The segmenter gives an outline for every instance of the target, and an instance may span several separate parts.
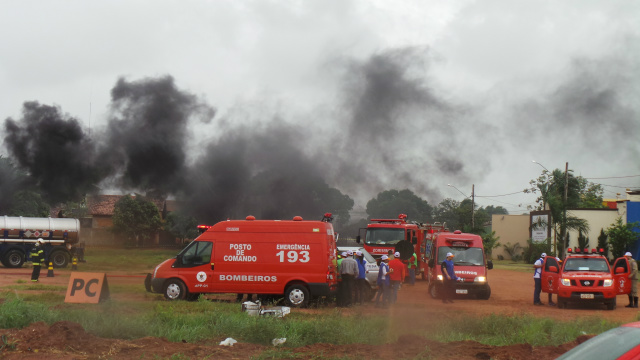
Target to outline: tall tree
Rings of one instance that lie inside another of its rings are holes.
[[[175,238],[180,239],[181,244],[184,244],[187,240],[191,240],[196,238],[199,234],[197,227],[198,224],[196,219],[180,212],[170,212],[166,217],[164,225],[164,229],[172,234]]]
[[[432,214],[433,210],[431,205],[426,201],[416,195],[410,190],[406,189],[402,190],[388,190],[379,193],[376,198],[372,199],[367,203],[366,208],[367,213],[370,219],[375,218],[393,219],[397,218],[399,214],[406,214],[409,220],[421,222],[430,222],[432,219]]]
[[[572,175],[572,169],[566,173],[559,169],[556,169],[550,172],[545,169],[539,178],[530,181],[531,187],[524,190],[527,193],[531,193],[540,194],[537,200],[537,210],[549,209],[551,212],[551,223],[555,231],[560,234],[558,253],[563,256],[565,250],[563,240],[569,230],[581,231],[587,233],[589,230],[589,225],[586,220],[573,216],[568,208],[577,208],[581,202],[581,192],[583,188],[579,179]],[[565,194],[565,182],[566,184],[566,197]]]
[[[124,236],[139,247],[143,241],[149,238],[162,228],[162,222],[159,211],[155,204],[141,196],[132,197],[128,195],[120,199],[115,205],[113,219],[113,231]]]
[[[640,234],[634,231],[634,228],[640,230],[640,223],[638,222],[623,224],[621,217],[618,217],[614,223],[606,231],[606,233],[609,238],[609,243],[611,246],[611,252],[614,258],[622,257],[625,252],[630,250],[633,244],[640,239]]]

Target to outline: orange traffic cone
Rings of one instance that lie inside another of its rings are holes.
[[[51,262],[49,262],[48,273],[47,272],[47,277],[54,277],[53,267],[53,263]]]

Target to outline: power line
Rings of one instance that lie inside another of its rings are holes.
[[[596,177],[586,178],[585,176],[585,179],[607,179],[622,178],[639,177],[640,177],[640,175],[630,175],[628,176],[607,177]]]
[[[474,195],[477,197],[487,198],[490,197],[498,197],[507,196],[511,195],[524,193],[524,190],[519,191],[511,193],[498,195],[483,195],[485,196],[479,195]]]

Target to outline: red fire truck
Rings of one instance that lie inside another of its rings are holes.
[[[364,241],[364,248],[377,259],[391,251],[400,253],[400,259],[406,263],[412,256],[415,253],[418,259],[418,269],[423,279],[427,278],[426,262],[427,244],[427,240],[430,239],[438,233],[445,230],[444,224],[437,223],[431,224],[426,224],[415,222],[407,222],[407,214],[400,214],[397,219],[372,219],[370,224],[360,230],[366,230]],[[359,234],[356,238],[356,242],[360,243],[362,239]],[[419,276],[418,271],[415,276]]]
[[[564,308],[569,303],[600,303],[605,305],[609,311],[615,309],[617,295],[630,293],[631,287],[631,282],[628,278],[630,270],[630,265],[625,257],[616,259],[612,270],[607,259],[603,254],[604,250],[600,248],[600,253],[596,253],[596,249],[574,249],[569,248],[564,262],[560,265],[556,258],[548,256],[543,259],[543,265],[541,275],[542,291],[557,295],[558,308]]]

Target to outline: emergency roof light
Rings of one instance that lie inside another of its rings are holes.
[[[333,220],[332,213],[326,212],[328,213],[325,213],[322,220],[320,221],[327,222],[331,222]]]
[[[401,220],[406,221],[407,217],[407,215],[405,214],[401,214],[397,217]]]
[[[591,251],[592,254],[595,254],[596,253],[596,249],[594,247]]]
[[[569,248],[567,249],[568,253],[573,253],[573,252],[572,248]]]
[[[247,222],[248,221],[252,221],[256,219],[255,216],[251,215],[250,215],[246,217]]]
[[[601,254],[604,254],[604,249],[602,248],[600,248],[599,251]]]

